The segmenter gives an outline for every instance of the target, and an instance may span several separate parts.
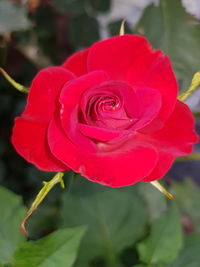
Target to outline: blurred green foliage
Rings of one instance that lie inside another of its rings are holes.
[[[180,83],[181,89],[186,90],[189,85],[192,78],[195,72],[199,71],[200,67],[200,55],[199,51],[200,35],[200,24],[195,22],[194,18],[188,15],[185,10],[182,6],[180,0],[160,0],[160,5],[157,7],[152,5],[146,8],[144,13],[137,26],[136,31],[141,33],[148,37],[152,45],[156,48],[160,48],[169,56],[172,61],[175,72]]]
[[[200,228],[199,197],[199,187],[189,178],[185,182],[177,183],[169,177],[164,180],[176,197],[176,205],[171,205],[168,200],[148,184],[140,184],[130,187],[118,189],[110,189],[90,182],[69,172],[65,176],[66,188],[63,192],[59,187],[54,188],[39,208],[29,220],[27,226],[31,241],[26,241],[19,228],[20,221],[25,211],[24,205],[17,194],[21,195],[25,204],[29,206],[34,197],[41,187],[42,181],[50,179],[54,174],[41,172],[17,155],[10,143],[10,139],[14,118],[22,112],[27,98],[14,89],[0,76],[0,119],[1,123],[0,140],[0,199],[0,266],[27,267],[47,266],[104,267],[152,267],[159,266],[182,267],[198,267],[200,260],[199,256],[200,244],[199,232]],[[0,0],[0,66],[4,67],[14,78],[22,84],[28,86],[38,70],[44,67],[54,64],[60,64],[73,52],[90,45],[100,39],[100,28],[98,14],[109,14],[112,7],[110,0],[31,0],[25,5],[19,0]],[[181,5],[181,0],[160,0],[160,6],[148,6],[144,11],[140,20],[133,30],[130,25],[125,25],[126,32],[133,31],[148,37],[153,46],[163,49],[172,60],[182,91],[186,88],[189,83],[194,72],[200,70],[200,23],[185,11]],[[120,18],[110,22],[108,26],[108,32],[114,35],[119,33]]]
[[[165,215],[163,215],[156,219],[152,226],[149,237],[138,244],[138,250],[140,257],[141,261],[147,264],[153,264],[151,265],[171,263],[176,258],[178,253],[182,247],[182,231],[180,217],[178,210],[174,202],[171,206],[170,212]]]
[[[0,227],[1,231],[0,232],[0,246],[1,250],[0,255],[0,262],[1,264],[10,263],[14,252],[19,245],[25,241],[25,237],[21,232],[19,226],[20,222],[22,219],[26,210],[24,206],[23,207],[21,198],[13,194],[13,193],[6,189],[2,187],[0,187],[0,198],[1,208]]]
[[[117,263],[117,255],[125,248],[133,244],[143,234],[146,218],[146,209],[143,200],[137,195],[137,191],[133,192],[127,188],[123,189],[112,189],[97,185],[79,177],[72,184],[68,189],[66,194],[63,195],[62,203],[62,207],[60,212],[61,216],[61,226],[69,227],[83,225],[88,225],[88,231],[84,238],[78,259],[79,266],[84,263],[85,265],[90,260],[96,257],[106,257],[107,263],[114,267]],[[84,189],[86,189],[88,193],[86,195]]]

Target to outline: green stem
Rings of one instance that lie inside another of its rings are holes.
[[[23,93],[28,93],[29,90],[30,89],[18,83],[8,75],[8,74],[4,69],[0,68],[0,73],[2,73],[2,74],[7,81],[14,87],[19,91]]]
[[[63,179],[64,173],[60,172],[59,172],[48,182],[43,182],[44,185],[37,195],[34,201],[31,206],[26,215],[22,221],[21,224],[21,228],[22,232],[26,235],[28,235],[28,232],[26,231],[25,224],[27,220],[38,207],[40,204],[44,199],[51,189],[58,183],[60,183],[62,188],[64,188],[64,183]]]

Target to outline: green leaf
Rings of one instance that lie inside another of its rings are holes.
[[[145,206],[141,198],[137,194],[136,187],[113,189],[102,186],[91,182],[82,177],[77,179],[72,186],[71,190],[67,192],[63,197],[63,207],[61,210],[62,225],[70,227],[85,224],[89,226],[88,231],[83,241],[78,259],[80,262],[85,263],[96,257],[104,256],[111,266],[117,266],[117,254],[127,247],[135,242],[140,237],[143,232],[146,219],[146,211]]]
[[[189,215],[189,216],[192,220],[193,221],[196,232],[200,233],[200,215],[199,211],[200,195],[200,188],[193,183],[191,179],[185,179],[185,181],[181,183],[174,183],[173,185],[174,195],[175,195],[181,210],[184,214]]]
[[[183,91],[187,89],[195,72],[200,71],[200,55],[199,51],[200,35],[200,25],[194,22],[191,16],[187,14],[181,4],[181,0],[160,0],[160,6],[157,7],[152,5],[146,8],[143,15],[136,28],[136,31],[143,34],[148,37],[151,43],[154,47],[163,49],[166,54],[171,58],[175,71]]]
[[[25,241],[25,236],[21,233],[20,228],[20,223],[26,211],[22,203],[21,197],[18,196],[13,193],[5,188],[1,187],[0,188],[0,264],[7,264],[11,262],[13,254],[15,250],[21,243]]]
[[[190,236],[186,236],[185,245],[183,249],[181,251],[177,259],[171,264],[166,267],[199,267],[200,259],[200,235],[192,235]]]
[[[26,10],[25,6],[14,4],[8,1],[2,0],[0,2],[0,33],[13,32],[13,31],[24,30],[30,27],[31,25],[30,21],[28,19],[26,14]]]
[[[24,243],[16,252],[14,258],[14,265],[17,267],[58,267],[56,266],[63,267],[68,267],[72,266],[76,258],[78,249],[82,238],[87,228],[82,226],[76,228],[66,229],[62,229],[57,231],[38,241],[32,241]]]
[[[178,210],[174,202],[170,210],[169,214],[163,215],[156,220],[152,226],[151,230],[150,235],[147,239],[138,244],[138,249],[139,255],[142,262],[149,264],[164,264],[172,262],[177,256],[182,246],[182,232],[180,218]]]

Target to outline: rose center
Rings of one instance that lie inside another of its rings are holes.
[[[117,111],[120,107],[120,103],[118,99],[109,97],[105,97],[101,99],[99,105],[99,107],[102,111],[107,112],[112,112]]]

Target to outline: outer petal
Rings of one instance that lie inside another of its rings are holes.
[[[32,83],[28,97],[26,108],[21,116],[15,120],[15,125],[13,129],[12,141],[13,145],[19,154],[23,157],[28,161],[36,165],[39,169],[51,171],[67,170],[68,168],[63,164],[56,159],[51,153],[46,142],[46,132],[50,118],[51,118],[55,109],[57,98],[60,90],[66,82],[73,78],[73,75],[69,72],[60,67],[50,67],[39,72],[34,79]]]
[[[59,93],[64,84],[75,77],[73,74],[66,70],[61,67],[50,67],[40,71],[33,80],[31,86],[27,101],[27,104],[23,113],[22,116],[27,119],[32,120],[47,122],[51,119],[53,112],[54,112],[57,99]]]
[[[46,133],[47,131],[47,124],[34,121],[27,120],[22,118],[17,118],[15,121],[15,125],[13,131],[12,142],[17,152],[24,158],[29,162],[35,165],[39,169],[46,171],[59,171],[68,170],[69,168],[53,156],[51,152],[47,143]]]
[[[158,162],[154,170],[146,177],[141,181],[146,182],[150,182],[159,179],[163,178],[164,176],[171,167],[173,163],[175,158],[174,156],[164,152],[160,151],[159,153],[159,157]]]
[[[71,56],[64,62],[62,66],[66,69],[72,72],[77,76],[80,76],[86,74],[88,72],[87,69],[87,59],[89,50],[88,48],[81,51],[75,53]]]
[[[154,168],[157,162],[157,151],[153,148],[143,143],[134,143],[134,139],[132,139],[133,144],[127,144],[126,149],[120,148],[116,150],[105,153],[104,152],[90,153],[73,144],[67,137],[62,130],[57,120],[53,119],[49,125],[48,134],[48,142],[53,155],[75,171],[81,174],[89,180],[113,187],[118,187],[132,185],[147,176]]]
[[[97,70],[105,70],[113,80],[120,80],[127,81],[132,85],[138,85],[144,87],[150,87],[161,92],[163,105],[161,109],[160,118],[166,120],[172,112],[176,103],[177,91],[177,83],[173,73],[170,61],[167,56],[164,56],[159,50],[153,50],[147,40],[143,37],[135,35],[125,35],[111,38],[107,40],[98,42],[96,43],[90,48],[88,56],[88,71]]]
[[[170,168],[173,163],[174,159],[179,156],[183,156],[191,153],[194,143],[198,142],[198,137],[194,130],[194,120],[191,112],[187,106],[183,103],[178,100],[175,109],[173,113],[166,123],[163,129],[152,135],[151,136],[152,140],[149,140],[157,149],[159,152],[159,158],[158,163],[156,167],[148,177],[144,177],[146,178],[142,181],[149,182],[158,179],[162,178],[167,172]]]
[[[174,111],[170,117],[166,122],[162,129],[149,136],[158,149],[159,150],[164,151],[176,157],[183,156],[191,153],[194,143],[198,143],[198,137],[194,129],[194,119],[192,114],[190,110],[187,105],[179,101],[177,101]]]

